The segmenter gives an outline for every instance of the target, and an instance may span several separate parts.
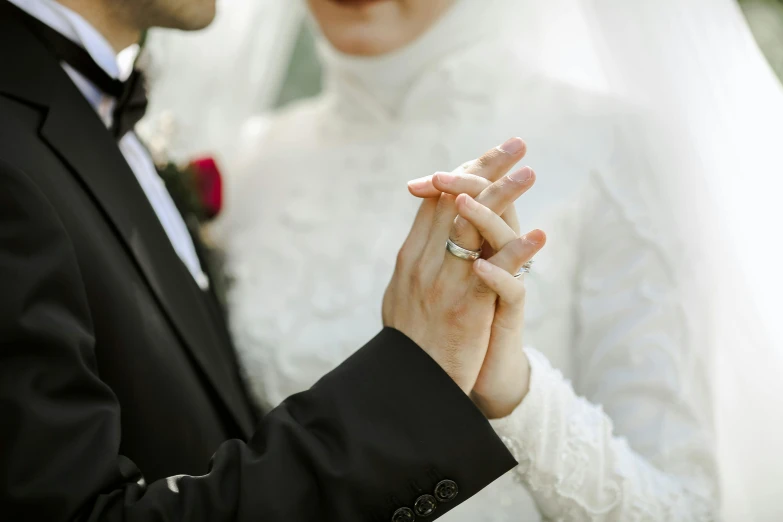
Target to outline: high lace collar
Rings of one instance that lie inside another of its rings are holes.
[[[364,57],[349,55],[336,50],[316,29],[318,48],[324,69],[324,91],[350,110],[353,115],[369,116],[374,120],[394,121],[402,116],[411,95],[417,85],[440,69],[444,61],[472,47],[495,33],[502,24],[504,11],[513,4],[513,0],[457,0],[455,4],[424,34],[415,41],[396,51],[376,57]]]

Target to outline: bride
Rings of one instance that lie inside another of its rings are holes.
[[[419,202],[405,190],[426,197],[449,176],[427,177],[514,135],[524,136],[529,152],[526,159],[538,172],[535,190],[516,210],[523,228],[548,230],[549,240],[527,279],[525,350],[530,366],[530,392],[513,414],[491,421],[521,465],[445,518],[452,521],[591,520],[712,520],[717,516],[718,492],[711,392],[711,349],[697,330],[699,306],[690,306],[700,278],[679,237],[690,232],[678,209],[675,170],[658,156],[670,136],[650,131],[655,121],[619,90],[597,54],[575,47],[543,53],[552,20],[538,19],[516,0],[399,0],[380,2],[310,0],[325,77],[323,94],[247,124],[229,179],[226,216],[217,228],[234,284],[229,299],[232,327],[245,373],[256,399],[267,408],[314,384],[380,325],[380,304],[396,255]],[[556,10],[562,33],[584,42],[593,37],[574,10]],[[579,67],[557,67],[563,52],[572,53],[566,61]],[[322,338],[333,339],[331,351],[323,352]]]

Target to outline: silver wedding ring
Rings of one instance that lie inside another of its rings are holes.
[[[525,274],[529,274],[532,268],[533,262],[535,261],[531,260],[527,262],[522,266],[522,268],[513,276],[518,279],[525,275]]]
[[[475,251],[469,250],[459,246],[455,243],[449,238],[447,241],[446,248],[448,252],[458,258],[465,260],[474,261],[478,259],[481,255],[481,251]]]

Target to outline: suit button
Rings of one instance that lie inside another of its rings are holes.
[[[416,515],[423,517],[427,517],[433,514],[437,507],[437,501],[435,497],[428,494],[426,494],[419,497],[416,501],[414,505],[414,510]]]
[[[410,508],[404,507],[395,511],[392,517],[392,522],[411,522],[415,521],[415,516],[413,512]]]
[[[457,485],[454,481],[450,480],[443,480],[436,485],[435,490],[435,496],[439,502],[449,502],[455,499],[457,495],[459,490]]]

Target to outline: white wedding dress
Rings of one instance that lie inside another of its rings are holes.
[[[530,152],[524,162],[537,170],[538,183],[517,205],[523,229],[542,228],[550,238],[527,279],[528,297],[525,337],[532,370],[531,393],[510,417],[492,423],[521,465],[443,519],[449,521],[614,520],[714,520],[718,504],[710,391],[710,350],[692,337],[682,306],[686,273],[678,269],[677,246],[655,183],[635,137],[643,132],[627,107],[599,86],[580,83],[579,71],[558,78],[543,70],[504,32],[475,21],[503,15],[505,0],[479,2],[461,1],[421,40],[393,55],[369,60],[340,55],[321,42],[326,79],[323,95],[247,124],[228,178],[227,213],[214,232],[227,252],[227,270],[235,281],[229,296],[231,325],[247,380],[257,400],[268,408],[313,384],[381,329],[381,299],[419,202],[407,193],[406,181],[455,166],[516,135],[525,137]],[[472,31],[460,30],[470,20]]]

